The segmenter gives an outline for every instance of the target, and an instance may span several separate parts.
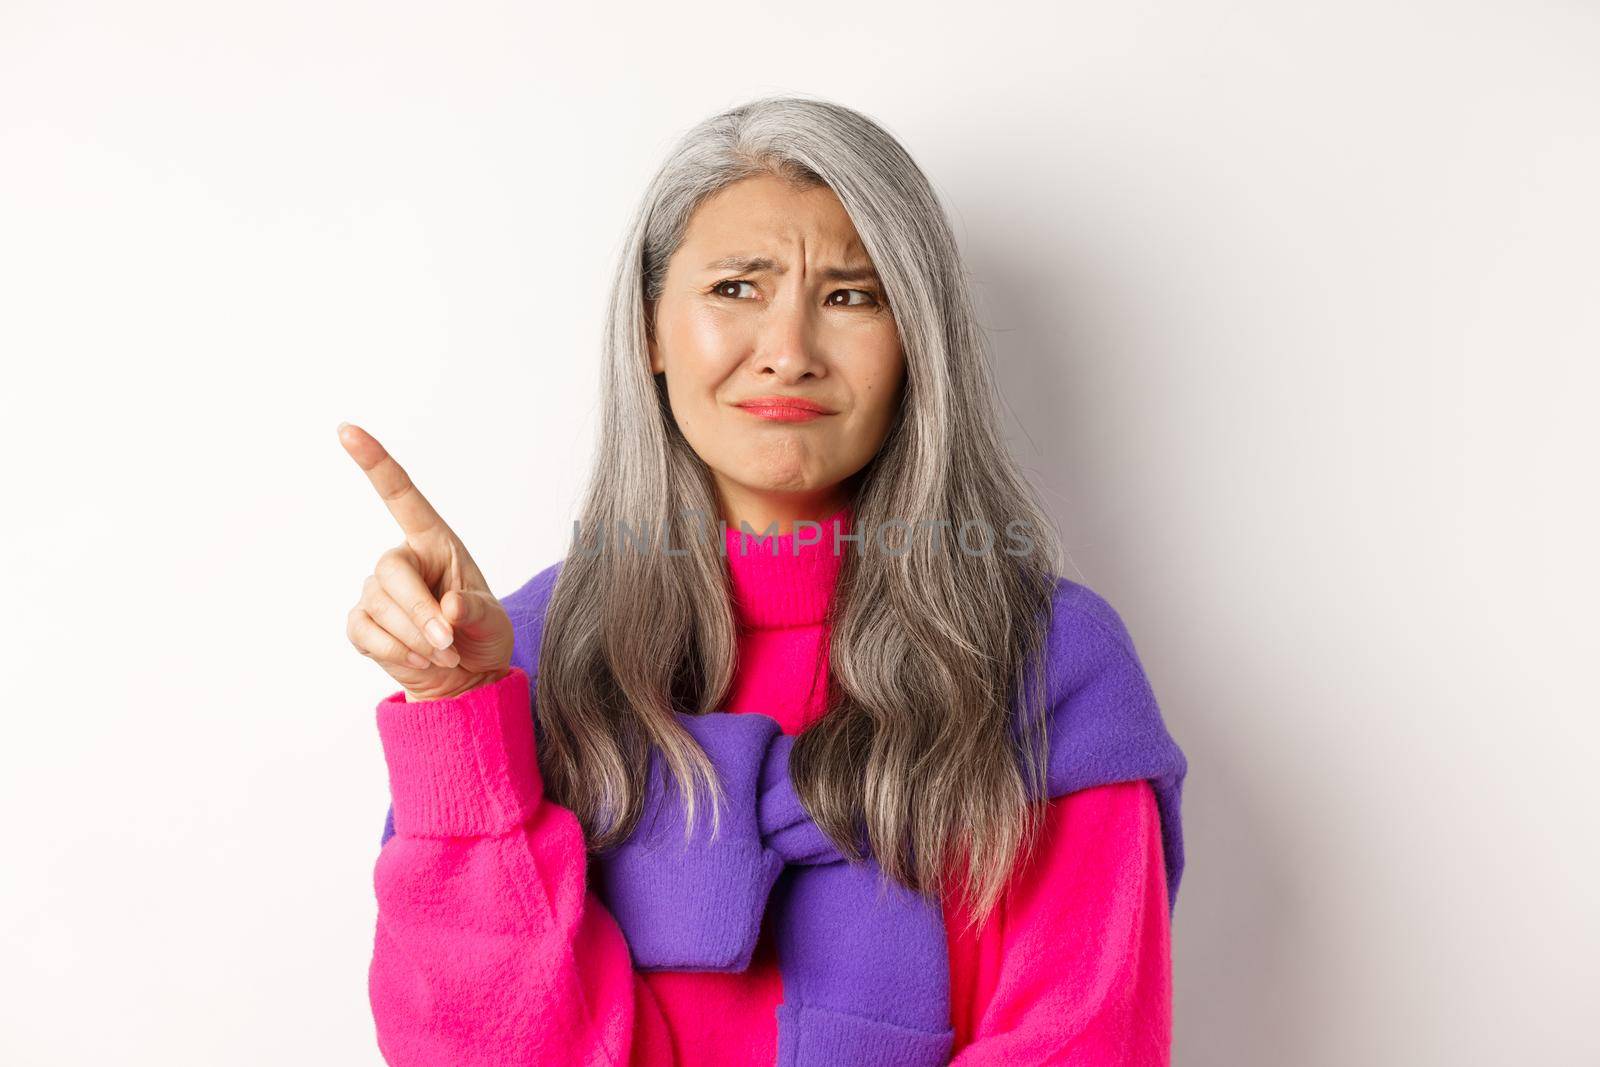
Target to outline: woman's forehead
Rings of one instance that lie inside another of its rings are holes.
[[[735,190],[733,186],[702,204],[691,219],[676,256],[686,269],[701,272],[727,271],[736,274],[786,274],[802,257],[809,275],[818,272],[830,280],[861,280],[874,276],[872,261],[845,209],[825,186],[822,192],[833,205],[817,195],[795,194],[722,195]]]
[[[782,179],[763,177],[741,180],[711,196],[697,208],[690,220],[682,246],[696,270],[725,259],[762,257],[782,262],[803,247],[808,258],[821,257],[840,261],[830,265],[844,266],[868,259],[852,221],[833,191],[825,186],[798,189]]]

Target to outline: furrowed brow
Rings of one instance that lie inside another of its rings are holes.
[[[708,263],[704,269],[708,271],[732,271],[736,273],[748,273],[769,272],[781,274],[783,270],[769,257],[735,254]]]
[[[707,264],[704,269],[708,271],[732,271],[736,273],[754,273],[767,272],[781,275],[787,270],[770,258],[763,256],[736,254],[719,259]],[[817,273],[825,281],[861,282],[866,281],[880,282],[879,276],[869,263],[847,267],[828,267],[820,269]]]
[[[875,270],[869,265],[861,265],[852,267],[831,267],[822,269],[818,273],[825,281],[865,282],[869,281],[876,282],[880,280]]]

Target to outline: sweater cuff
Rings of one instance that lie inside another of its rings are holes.
[[[710,759],[724,797],[717,836],[710,835],[710,812],[702,808],[690,837],[684,801],[669,777],[660,750],[650,751],[640,818],[629,839],[591,856],[590,884],[624,932],[637,971],[745,972],[751,964],[770,894],[784,866],[783,858],[763,842],[757,817],[758,793],[764,760],[775,738],[782,736],[778,723],[766,715],[719,712],[696,715],[679,711],[677,720]]]
[[[785,1002],[776,1008],[778,1031],[778,1053],[775,1067],[796,1067],[801,1064],[824,1063],[870,1063],[887,1067],[923,1067],[949,1062],[954,1036],[953,1028],[931,1033],[907,1028],[867,1017],[845,1013],[813,1005],[792,1005]]]
[[[377,724],[389,772],[395,832],[400,836],[438,838],[500,835],[509,832],[529,820],[543,793],[537,765],[528,674],[517,666],[503,677],[450,699],[409,703],[399,690],[377,704]]]

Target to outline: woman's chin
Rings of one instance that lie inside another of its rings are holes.
[[[731,479],[745,492],[751,494],[782,496],[823,492],[831,487],[833,483],[818,476],[814,470],[783,466],[770,466],[754,470],[744,470],[735,473]]]

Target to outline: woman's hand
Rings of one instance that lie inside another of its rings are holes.
[[[359,601],[347,615],[347,635],[355,649],[376,661],[415,701],[452,697],[507,675],[514,641],[512,623],[464,546],[410,480],[405,472],[376,439],[351,423],[340,424],[339,441],[364,472],[404,532],[403,542],[381,554],[372,574],[365,579]]]

